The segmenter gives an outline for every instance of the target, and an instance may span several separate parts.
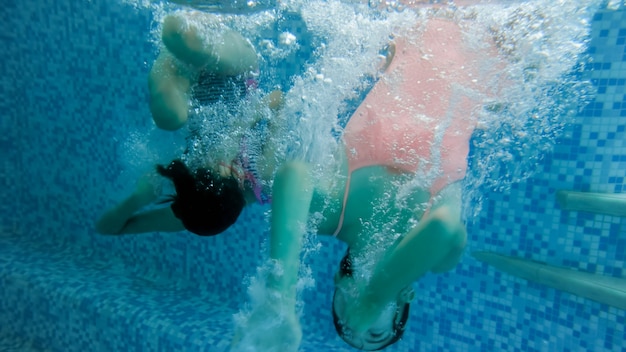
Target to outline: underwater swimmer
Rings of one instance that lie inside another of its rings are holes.
[[[179,11],[164,17],[162,32],[162,40],[164,45],[149,74],[148,85],[150,96],[149,105],[153,120],[160,129],[173,131],[182,128],[187,121],[190,105],[208,105],[218,101],[235,102],[256,86],[255,76],[258,69],[257,55],[250,42],[236,32],[223,26],[218,16],[198,11]],[[235,221],[245,204],[249,202],[267,202],[266,193],[260,184],[258,173],[246,151],[248,147],[242,141],[242,150],[234,161],[192,170],[179,160],[173,161],[170,165],[157,167],[157,174],[172,180],[177,194],[164,201],[157,201],[156,176],[153,172],[141,178],[134,192],[126,199],[106,212],[96,223],[97,231],[104,234],[129,234],[159,231],[178,232],[186,229],[199,235],[212,235],[222,232]],[[275,111],[281,105],[282,93],[277,90],[270,93],[262,102]],[[140,212],[143,208],[154,203],[160,204],[172,201],[171,206]],[[209,218],[197,216],[198,212],[215,215]],[[250,187],[249,193],[245,191],[244,183]],[[235,180],[231,174],[241,176]]]
[[[461,258],[466,242],[466,231],[461,219],[461,181],[465,176],[470,138],[475,124],[474,113],[481,109],[484,95],[478,83],[482,72],[478,68],[485,60],[485,53],[468,48],[459,25],[449,20],[435,18],[422,23],[403,37],[396,37],[393,42],[393,56],[382,76],[349,120],[343,135],[344,148],[334,157],[342,163],[340,174],[328,172],[327,176],[335,179],[334,183],[312,176],[310,166],[301,162],[286,163],[278,171],[273,185],[270,251],[270,258],[280,270],[273,270],[267,281],[269,292],[267,301],[254,309],[249,319],[236,335],[234,346],[256,346],[261,351],[277,348],[282,351],[297,351],[301,334],[295,309],[297,280],[302,240],[311,214],[322,214],[321,221],[314,223],[319,234],[333,234],[350,247],[336,273],[332,308],[334,324],[340,337],[351,346],[363,350],[380,350],[398,341],[403,335],[409,315],[410,303],[414,296],[411,284],[429,272],[440,273],[453,269]],[[281,316],[283,322],[268,328],[267,318]]]
[[[332,307],[336,331],[349,345],[366,350],[379,350],[402,338],[408,320],[410,303],[413,298],[412,283],[429,272],[441,273],[453,269],[462,255],[466,239],[465,228],[461,220],[461,189],[459,181],[464,178],[470,137],[474,126],[473,112],[481,108],[481,90],[475,81],[481,74],[472,69],[481,57],[464,43],[462,31],[458,25],[446,19],[430,19],[405,36],[394,38],[394,54],[385,72],[349,121],[343,136],[344,144],[333,157],[339,165],[332,167],[321,177],[313,176],[309,165],[300,161],[289,161],[262,173],[253,173],[239,158],[228,165],[221,165],[217,172],[206,169],[191,170],[179,160],[157,168],[158,173],[172,180],[176,189],[171,206],[139,213],[135,212],[157,199],[150,182],[141,179],[135,193],[104,216],[96,227],[102,233],[132,233],[187,230],[200,235],[216,235],[235,222],[244,205],[270,199],[256,196],[255,183],[248,180],[246,172],[265,181],[272,176],[271,203],[270,258],[280,269],[268,278],[267,286],[271,299],[255,309],[246,324],[237,334],[234,347],[252,344],[260,350],[297,350],[302,335],[296,312],[296,285],[303,238],[311,213],[321,220],[315,224],[319,234],[333,234],[348,245],[349,249],[335,277],[336,287]],[[387,244],[372,263],[372,247],[381,234]],[[277,325],[267,324],[269,318],[282,317]]]

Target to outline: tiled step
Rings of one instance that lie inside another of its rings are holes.
[[[229,351],[234,327],[233,316],[246,302],[229,292],[212,292],[184,279],[169,277],[161,273],[135,268],[116,258],[98,258],[63,245],[37,243],[3,233],[0,237],[0,351],[30,352],[75,351],[110,352],[153,351],[176,352]],[[310,331],[313,321],[301,321],[307,331],[299,351],[352,351],[348,347],[338,342],[336,337]]]
[[[0,328],[0,351],[7,352],[52,352],[53,350],[42,347],[38,345],[36,341],[32,340],[25,339],[20,336],[14,335],[8,331],[6,331],[2,328]]]
[[[232,334],[232,315],[237,312],[238,302],[229,301],[210,292],[202,292],[189,283],[154,273],[131,272],[114,259],[90,258],[70,250],[45,250],[37,245],[30,245],[25,241],[3,236],[0,240],[0,314],[1,338],[7,342],[0,346],[21,346],[40,351],[227,351]]]

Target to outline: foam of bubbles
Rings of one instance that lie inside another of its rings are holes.
[[[121,142],[121,146],[118,152],[118,158],[123,170],[118,181],[126,186],[122,188],[123,193],[118,198],[125,196],[135,187],[137,180],[149,174],[149,179],[157,191],[163,196],[171,195],[175,193],[173,186],[170,182],[161,177],[157,177],[155,173],[155,165],[159,164],[163,165],[167,165],[174,159],[179,158],[183,151],[184,141],[184,137],[179,133],[174,133],[162,131],[156,128],[152,128],[147,134],[145,131],[133,131],[129,133],[125,140]]]
[[[148,9],[152,8],[155,4],[152,1],[148,0],[120,0],[121,4],[126,4],[138,10]]]
[[[233,350],[242,352],[245,351],[256,351],[255,342],[258,338],[255,334],[260,333],[260,329],[254,326],[250,326],[253,313],[259,308],[271,301],[281,300],[279,293],[267,289],[267,279],[269,275],[277,276],[282,274],[282,269],[275,263],[268,261],[266,265],[257,268],[256,275],[246,280],[248,289],[247,292],[250,300],[248,304],[241,309],[233,318],[236,326],[235,339],[237,343]],[[276,316],[270,321],[268,318],[268,325],[277,324],[286,318],[284,312],[277,312]],[[265,330],[263,333],[268,334]]]
[[[274,351],[279,352],[287,350],[296,350],[298,346],[292,346],[293,342],[285,339],[284,326],[293,314],[289,310],[294,308],[288,304],[275,304],[285,299],[280,292],[267,288],[267,282],[272,277],[280,277],[285,270],[277,262],[269,260],[257,268],[255,275],[245,279],[244,283],[248,288],[249,302],[233,317],[235,325],[235,343],[231,350],[240,352],[265,351]],[[314,281],[310,267],[302,266],[297,284],[298,297],[295,309],[296,317],[300,318],[303,308],[303,303],[299,296],[301,292],[314,286]],[[258,347],[259,341],[269,341],[275,341],[277,345]],[[262,322],[257,321],[259,312],[270,315],[261,317]],[[274,307],[269,312],[265,310],[269,306]]]
[[[624,0],[609,0],[607,4],[607,9],[616,10],[618,10],[624,8],[625,4]]]
[[[473,152],[469,159],[471,167],[467,178],[468,202],[466,209],[471,212],[479,212],[481,203],[480,190],[490,189],[502,191],[532,175],[544,155],[552,149],[555,139],[590,97],[589,84],[580,78],[578,63],[586,60],[584,54],[589,37],[589,20],[598,6],[598,1],[536,1],[504,6],[483,6],[475,10],[476,21],[491,29],[505,58],[507,86],[503,87],[491,109],[486,109],[480,117],[479,128],[474,135]]]
[[[209,165],[216,165],[220,162],[227,162],[235,159],[239,151],[242,138],[247,135],[248,127],[256,116],[256,112],[252,112],[255,106],[260,105],[260,100],[251,98],[228,104],[220,102],[207,106],[194,108],[190,115],[188,127],[189,133],[185,158],[189,167],[205,167]],[[261,142],[249,140],[248,145],[256,145]],[[262,136],[250,135],[251,139]]]
[[[346,108],[346,101],[354,98],[368,83],[365,78],[375,76],[380,60],[380,50],[388,43],[390,34],[394,27],[400,27],[412,18],[411,14],[392,13],[384,16],[363,5],[346,4],[340,1],[311,1],[301,3],[299,10],[309,30],[318,38],[322,38],[314,54],[314,61],[307,66],[303,75],[294,78],[293,85],[285,95],[285,105],[281,112],[281,117],[288,122],[283,136],[287,136],[291,143],[276,143],[280,154],[286,159],[305,160],[317,167],[319,172],[336,161],[328,157],[333,154],[338,145],[331,131],[338,128],[337,118]]]

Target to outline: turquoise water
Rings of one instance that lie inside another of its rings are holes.
[[[241,221],[226,233],[214,238],[158,234],[116,238],[96,235],[92,225],[102,210],[129,192],[144,169],[160,159],[169,160],[183,135],[161,133],[153,128],[146,102],[146,76],[157,50],[158,19],[171,8],[164,6],[150,6],[147,2],[97,1],[84,2],[27,0],[2,6],[2,132],[0,139],[3,157],[0,253],[0,350],[99,351],[227,351],[236,315],[249,300],[246,289],[263,257],[267,236],[266,209],[258,206],[246,210]],[[562,87],[554,94],[521,91],[546,97],[546,101],[524,100],[558,117],[574,97],[586,103],[566,120],[548,120],[548,125],[509,125],[475,137],[468,191],[468,250],[457,269],[449,274],[426,277],[415,285],[418,296],[414,303],[408,333],[389,351],[476,350],[534,351],[624,351],[626,316],[625,311],[506,275],[471,258],[471,251],[492,251],[613,277],[623,277],[626,251],[626,221],[619,217],[561,210],[554,200],[557,189],[615,193],[624,193],[626,162],[626,91],[626,12],[622,10],[599,10],[584,27],[578,22],[563,35],[574,36],[574,29],[589,28],[591,41],[573,65],[581,69],[550,77],[567,48],[549,47],[554,70],[544,70],[546,83],[562,86],[563,82],[589,80],[590,86]],[[260,83],[265,90],[278,85],[296,94],[329,80],[357,87],[361,81],[345,68],[368,70],[366,56],[378,54],[376,45],[359,52],[332,35],[340,29],[375,43],[384,39],[385,20],[360,21],[359,27],[340,26],[315,15],[317,3],[288,2],[274,14],[255,13],[229,20],[248,34],[265,59]],[[303,351],[350,351],[335,334],[330,309],[333,275],[345,248],[331,239],[319,238],[306,258],[315,285],[303,291]],[[323,43],[331,53],[356,60],[331,72],[318,49]],[[530,136],[513,138],[509,147],[489,141],[506,137],[531,127]],[[293,106],[294,115],[319,114],[319,105]],[[336,102],[323,105],[330,117],[344,108]],[[283,33],[293,33],[298,46],[285,44]],[[509,152],[511,157],[493,158],[496,149]],[[330,84],[331,95],[347,94]],[[521,105],[518,114],[533,111]],[[354,33],[355,28],[368,28],[364,33]],[[385,21],[404,21],[391,15]],[[336,5],[339,12],[353,7]],[[530,156],[519,151],[530,148]]]

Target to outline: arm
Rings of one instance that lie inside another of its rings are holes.
[[[385,297],[385,290],[389,296],[411,284],[429,271],[440,273],[450,270],[456,265],[464,248],[466,237],[465,227],[461,221],[461,186],[459,182],[447,186],[437,195],[429,213],[422,218],[418,225],[400,240],[395,246],[391,248],[377,265],[370,284],[370,290],[374,296]],[[384,286],[390,289],[383,290]]]
[[[348,318],[348,325],[357,331],[365,331],[374,322],[389,303],[397,301],[399,292],[430,271],[439,272],[450,270],[458,263],[464,248],[466,240],[466,230],[460,219],[460,188],[457,183],[446,187],[441,194],[441,201],[433,205],[430,213],[423,217],[419,224],[408,233],[395,245],[388,250],[374,269],[370,280],[366,286],[361,289],[361,298]]]
[[[282,270],[282,275],[275,275],[268,280],[268,288],[277,290],[290,304],[295,304],[296,285],[299,266],[300,254],[302,247],[302,240],[305,235],[309,209],[313,192],[313,186],[307,165],[299,163],[290,163],[281,167],[276,176],[273,187],[270,250],[270,258],[280,265]]]
[[[99,221],[96,226],[96,230],[102,234],[114,234],[118,235],[125,234],[136,234],[152,232],[178,232],[186,230],[181,221],[175,217],[170,207],[167,207],[143,212],[129,216],[124,211],[124,202],[118,206],[108,211]],[[110,226],[115,223],[118,226]]]
[[[465,245],[466,235],[465,228],[458,218],[454,217],[449,206],[444,205],[434,210],[401,240],[376,266],[371,280],[367,288],[366,295],[374,302],[384,304],[394,300],[398,292],[430,271],[439,272],[452,269],[458,261]]]
[[[132,234],[161,231],[168,232],[176,232],[184,230],[184,226],[174,215],[170,207],[152,210],[136,214],[137,211],[151,203],[156,198],[156,194],[152,185],[148,177],[143,177],[138,183],[137,189],[127,198],[116,206],[107,211],[96,223],[96,231],[102,234]]]

